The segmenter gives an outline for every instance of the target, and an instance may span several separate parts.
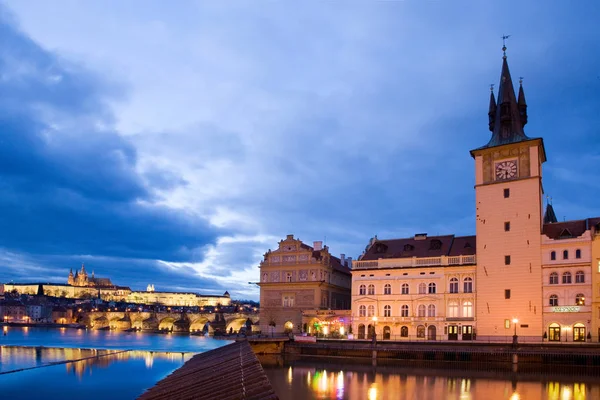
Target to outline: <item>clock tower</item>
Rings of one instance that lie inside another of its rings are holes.
[[[542,293],[541,244],[542,218],[542,163],[547,161],[542,138],[531,138],[525,135],[524,128],[527,122],[527,106],[521,80],[517,99],[514,89],[506,57],[504,52],[497,102],[492,88],[489,109],[489,130],[493,133],[487,145],[470,151],[475,163],[476,221],[477,249],[477,300],[476,304],[477,336],[482,339],[489,336],[511,336],[515,333],[514,320],[518,320],[516,333],[519,337],[528,336],[540,338],[543,333],[542,318]]]

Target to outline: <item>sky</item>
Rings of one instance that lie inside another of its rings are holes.
[[[528,107],[527,136],[544,138],[548,160],[544,167],[544,190],[552,199],[559,221],[600,216],[600,31],[598,2],[545,2],[543,9],[534,2],[412,1],[178,1],[176,5],[162,1],[0,0],[0,282],[65,282],[69,271],[85,263],[87,270],[139,291],[151,283],[159,290],[220,294],[227,290],[237,299],[258,299],[259,264],[263,254],[290,233],[308,243],[324,240],[333,254],[358,257],[374,234],[382,239],[412,236],[416,233],[470,235],[475,233],[474,163],[468,151],[487,143],[491,135],[487,126],[490,83],[498,87],[502,58],[502,35],[509,35],[507,55],[514,83],[522,76]]]

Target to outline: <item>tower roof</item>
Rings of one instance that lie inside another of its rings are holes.
[[[557,223],[557,218],[555,212],[551,203],[548,203],[544,215],[543,224]]]

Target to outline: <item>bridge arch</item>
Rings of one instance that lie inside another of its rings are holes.
[[[209,321],[209,319],[205,317],[199,317],[191,322],[189,328],[191,333],[192,332],[197,332],[204,331],[206,325]]]
[[[165,330],[172,331],[176,320],[172,317],[165,317],[159,321],[158,328],[160,330]]]

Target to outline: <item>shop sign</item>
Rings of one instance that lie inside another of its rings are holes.
[[[580,311],[580,307],[578,306],[558,306],[552,308],[552,312],[562,313],[567,312],[578,312]]]

